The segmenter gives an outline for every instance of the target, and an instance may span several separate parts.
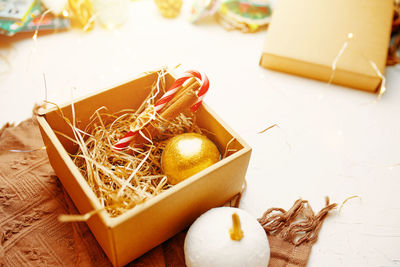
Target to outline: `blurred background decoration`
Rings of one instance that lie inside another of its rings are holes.
[[[46,30],[63,30],[76,27],[84,31],[92,30],[97,20],[104,28],[114,29],[122,25],[129,17],[128,10],[132,0],[14,0],[0,0],[0,34],[12,36],[20,32],[32,32]],[[193,0],[189,2],[191,7],[188,13],[189,21],[200,26],[206,21],[212,20],[217,22],[227,30],[239,30],[246,33],[256,32],[267,28],[273,11],[275,0]],[[400,41],[400,0],[394,0],[395,10],[393,25],[391,46],[389,50],[388,65],[395,65],[400,61],[398,53]],[[172,19],[180,16],[183,3],[183,0],[153,0],[160,14],[165,18]]]
[[[229,30],[237,29],[243,32],[254,32],[264,28],[269,24],[270,19],[272,12],[269,0],[253,0],[249,1],[237,0],[227,0],[222,2],[217,14],[218,22],[225,28]]]
[[[174,18],[178,16],[179,16],[180,12],[183,2],[183,0],[154,0],[162,16],[166,18]]]
[[[12,36],[20,32],[32,32],[46,30],[54,30],[58,31],[75,27],[85,31],[91,30],[97,22],[105,28],[114,29],[122,25],[129,17],[128,12],[129,6],[133,0],[18,0],[0,0],[0,33],[8,36]],[[207,18],[211,17],[227,30],[239,30],[243,32],[255,32],[261,29],[265,29],[269,22],[272,11],[272,5],[274,1],[268,0],[194,0],[189,3],[191,6],[189,17],[190,22],[199,24]],[[172,19],[180,16],[183,3],[183,0],[153,0],[160,14],[165,18]]]
[[[103,26],[107,28],[114,28],[119,26],[124,23],[128,16],[128,8],[129,0],[53,0],[0,0],[0,33],[8,36],[12,36],[20,32],[34,32],[38,30],[62,30],[70,28],[71,26],[79,28],[85,31],[91,30],[97,21]]]
[[[221,26],[228,31],[237,30],[246,33],[253,33],[268,29],[269,24],[275,4],[275,0],[143,0],[139,1],[127,0],[0,0],[0,34],[7,36],[13,36],[19,33],[32,33],[32,35],[21,35],[22,38],[31,37],[36,40],[39,31],[44,31],[48,33],[55,33],[75,28],[85,32],[91,30],[97,25],[113,30],[123,26],[128,20],[132,20],[132,25],[149,23],[140,18],[130,17],[129,10],[134,9],[142,9],[153,5],[155,13],[168,20],[179,18],[175,23],[191,23],[199,27],[214,27]],[[395,8],[390,45],[388,51],[387,66],[400,64],[400,0],[393,0]],[[0,73],[5,73],[10,67],[8,56],[3,53],[0,57]],[[137,2],[149,2],[145,7]]]
[[[266,0],[195,0],[192,7],[190,20],[194,23],[200,22],[207,17],[215,16],[216,19],[221,26],[228,30],[239,30],[246,33],[255,32],[261,29],[265,29],[269,22],[272,12],[272,8],[274,1]]]

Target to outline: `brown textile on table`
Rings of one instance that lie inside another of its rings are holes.
[[[15,127],[11,124],[7,124],[0,129],[0,266],[102,266],[111,266],[111,264],[85,223],[61,223],[57,219],[60,214],[74,214],[79,213],[59,181],[49,163],[46,152],[42,150],[43,144],[37,123],[30,118]],[[138,267],[185,266],[184,262],[183,245],[185,233],[180,233],[175,236],[128,265]],[[8,150],[36,150],[32,152],[12,152]]]
[[[10,152],[9,149],[22,150],[29,150],[41,148],[43,144],[37,124],[30,119],[15,127],[8,125],[0,133],[0,262],[0,266],[107,266],[111,265],[91,233],[85,223],[60,223],[57,219],[58,215],[68,213],[77,213],[70,199],[64,192],[48,161],[47,155],[44,150],[38,150],[31,152]]]
[[[271,252],[269,267],[303,267],[307,265],[312,246],[317,240],[319,231],[323,222],[330,210],[336,207],[336,204],[329,204],[329,199],[326,197],[326,205],[316,216],[306,200],[297,200],[289,211],[279,208],[272,208],[266,211],[260,219],[258,219],[268,236]]]
[[[186,231],[179,233],[172,238],[166,241],[162,244],[154,248],[145,254],[126,266],[133,267],[162,267],[166,266],[177,267],[186,267],[184,256],[184,249],[183,251],[185,236],[186,238]]]

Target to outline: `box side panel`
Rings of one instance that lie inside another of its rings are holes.
[[[260,64],[264,67],[274,70],[318,80],[325,82],[329,81],[332,71],[331,67],[313,64],[292,59],[278,56],[272,54],[264,53],[262,56]],[[339,85],[350,87],[375,93],[382,80],[377,76],[369,76],[350,72],[340,69],[336,69],[333,78],[332,83]]]
[[[236,134],[224,123],[221,120],[210,108],[203,104],[198,110],[196,114],[196,122],[200,128],[208,130],[203,132],[211,140],[216,143],[219,148],[222,155],[226,153],[226,157],[232,154],[236,151],[243,149],[246,144],[242,144],[241,138]],[[226,151],[227,149],[230,151]]]
[[[214,168],[213,170],[205,174],[200,173],[181,183],[188,182],[183,185],[179,184],[173,188],[170,188],[171,192],[166,192],[167,196],[162,198],[155,203],[145,202],[142,210],[134,216],[118,224],[112,229],[115,239],[115,243],[118,265],[121,266],[128,263],[182,230],[208,209],[222,205],[241,190],[252,150],[248,149],[236,157],[233,157],[232,160],[226,159],[226,163]]]
[[[51,137],[44,128],[46,128],[44,118],[38,118],[40,129],[49,159],[51,165],[62,183],[68,194],[75,204],[80,213],[83,214],[97,209],[88,196],[83,188],[78,182],[70,168],[67,165],[61,154],[66,152],[59,151],[51,140]],[[113,242],[111,242],[110,235],[110,230],[101,219],[98,215],[94,215],[86,222],[99,243],[111,261],[115,261],[114,251],[112,247]]]

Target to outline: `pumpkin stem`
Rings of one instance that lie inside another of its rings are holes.
[[[237,214],[238,213],[233,213],[232,216],[232,220],[233,224],[232,228],[229,229],[230,237],[232,240],[236,241],[240,241],[243,237],[244,236],[243,231],[242,231],[240,222],[239,217]]]

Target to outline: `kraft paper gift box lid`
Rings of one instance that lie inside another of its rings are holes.
[[[260,62],[261,66],[271,69],[346,86],[374,92],[379,88],[382,81],[385,66],[393,16],[393,0],[278,0],[275,7],[267,33],[267,37]],[[336,61],[335,71],[333,73],[333,66]]]

